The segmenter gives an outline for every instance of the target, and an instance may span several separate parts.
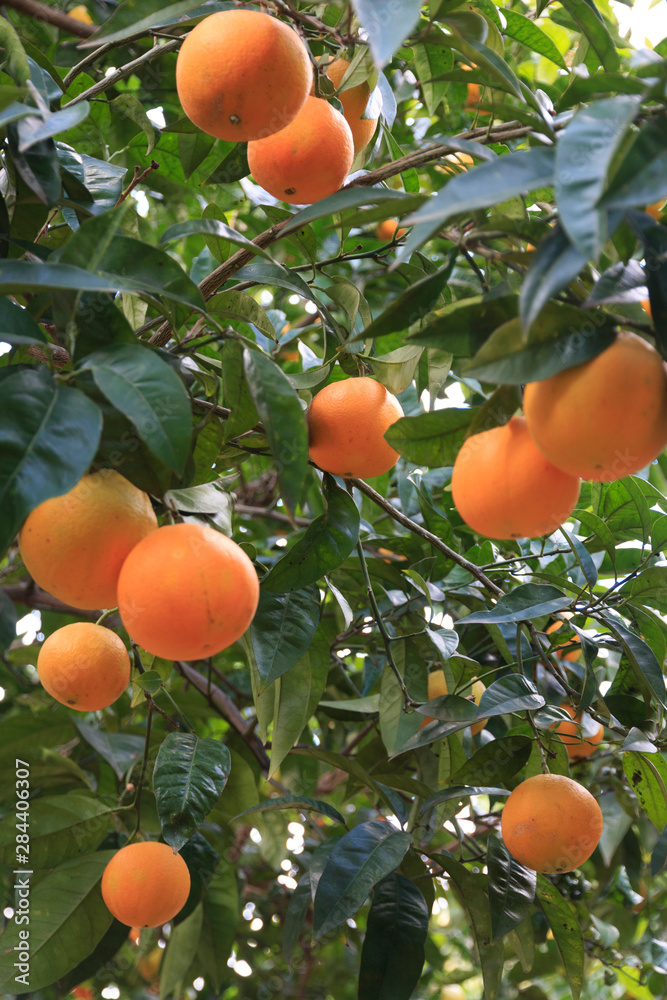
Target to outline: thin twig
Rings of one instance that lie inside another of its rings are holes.
[[[181,45],[181,39],[154,46],[132,61],[119,68],[64,104],[63,108],[68,107],[92,98],[114,86],[117,82],[133,73],[139,67],[159,56],[175,50]]]
[[[126,200],[130,193],[153,171],[159,169],[159,165],[155,160],[151,160],[151,164],[142,171],[139,165],[135,165],[134,170],[133,177],[126,189],[122,191],[116,203],[116,207]]]
[[[53,7],[47,6],[35,0],[2,0],[2,6],[10,7],[36,20],[51,24],[73,35],[86,39],[99,29],[97,25],[84,23]]]

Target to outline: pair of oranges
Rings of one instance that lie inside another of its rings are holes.
[[[184,41],[177,60],[176,82],[179,98],[186,116],[206,133],[228,141],[248,141],[248,166],[258,184],[279,200],[295,204],[309,204],[339,190],[350,171],[354,156],[371,141],[378,120],[363,118],[371,91],[365,82],[344,90],[340,97],[343,108],[342,116],[328,101],[314,96],[313,73],[309,50],[297,32],[276,18],[258,11],[232,10],[214,13],[197,24]],[[326,67],[326,73],[335,88],[341,84],[350,63],[340,57]]]

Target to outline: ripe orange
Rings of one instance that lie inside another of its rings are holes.
[[[187,865],[180,854],[175,854],[168,844],[146,841],[129,844],[122,848],[111,858],[103,873],[101,888],[104,901],[111,913],[122,923],[135,927],[153,927],[162,925],[178,914],[187,900],[190,890],[190,876]]]
[[[384,241],[388,241],[395,238],[398,239],[405,234],[406,230],[402,228],[398,229],[398,221],[395,219],[386,219],[379,223],[375,231],[377,238]]]
[[[76,6],[67,12],[69,16],[82,23],[88,24],[92,24],[94,23],[85,5],[81,4],[81,5]]]
[[[648,315],[651,320],[652,318],[652,313],[651,309],[650,300],[641,300],[640,304],[644,310]]]
[[[361,117],[366,109],[371,92],[369,84],[365,81],[343,91],[337,95],[343,107],[343,114],[351,130],[354,143],[354,153],[356,154],[366,147],[372,140],[377,126],[377,119],[365,119]],[[350,64],[346,59],[338,58],[326,68],[326,74],[337,89],[339,87]]]
[[[289,125],[277,133],[248,144],[248,164],[255,181],[270,194],[279,199],[292,204],[310,204],[332,194],[340,188],[350,171],[354,155],[353,139],[349,126],[342,115],[325,100],[309,96],[302,109]]]
[[[164,526],[149,535],[133,549],[123,565],[118,586],[118,601],[121,618],[131,638],[149,652],[166,659],[193,660],[212,656],[236,641],[248,628],[256,611],[259,595],[258,579],[252,562],[236,542],[202,524],[185,523]]]
[[[575,715],[575,709],[568,703],[564,703],[559,706],[571,716],[573,722],[563,721],[554,724],[551,728],[559,735],[566,747],[569,759],[573,761],[587,757],[593,753],[602,740],[603,736],[603,726],[597,723],[587,715]],[[579,725],[583,726],[581,731]]]
[[[581,652],[581,644],[578,643],[576,647],[564,654],[564,659],[571,661],[576,661],[579,659]],[[564,622],[557,620],[547,627],[546,633],[549,634],[559,630]],[[567,641],[554,648],[554,652],[558,655],[558,651],[563,645],[567,645],[571,644]],[[566,617],[572,617],[569,613]]]
[[[460,515],[476,532],[491,538],[504,539],[541,536],[550,533],[566,520],[576,505],[580,488],[579,479],[560,471],[543,457],[532,442],[524,418],[513,416],[508,424],[471,436],[465,441],[456,458],[452,476],[452,497]]]
[[[60,703],[80,711],[91,711],[106,708],[122,695],[130,681],[130,659],[124,643],[114,632],[100,625],[89,623],[73,623],[56,630],[44,642],[38,654],[37,667],[40,680],[45,690]]]
[[[19,535],[19,548],[26,568],[36,583],[54,597],[77,608],[90,610],[115,606],[117,582],[121,567],[127,555],[140,540],[157,528],[157,521],[148,496],[115,471],[108,469],[83,477],[73,489],[63,495],[46,500],[29,514]]]
[[[309,438],[309,453],[311,460],[323,470],[345,478],[366,478],[378,476],[392,469],[399,456],[383,437],[388,428],[403,415],[400,403],[382,384],[366,376],[331,383],[323,388],[311,401],[307,415]]]
[[[655,219],[658,220],[660,216],[665,209],[665,199],[663,198],[657,202],[650,205],[646,207],[646,212]]]
[[[443,670],[439,669],[428,674],[428,701],[432,700],[437,697],[448,693],[446,678]],[[472,696],[475,704],[478,705],[486,687],[481,681],[475,679],[472,684]],[[471,727],[471,731],[473,735],[479,733],[486,725],[489,719],[484,719],[474,723]],[[435,721],[432,717],[425,717],[422,727],[428,723]]]
[[[521,863],[534,870],[547,874],[567,872],[578,867],[592,855],[600,839],[603,827],[603,817],[596,799],[581,785],[566,776],[551,774],[538,774],[522,782],[512,791],[503,809],[501,821],[502,835],[508,851]]]
[[[607,349],[590,361],[567,369],[542,381],[529,383],[524,391],[524,409],[530,434],[543,455],[558,468],[574,476],[602,482],[616,480],[642,469],[660,454],[667,444],[667,368],[656,350],[645,340],[633,333],[622,331]]]
[[[202,130],[218,138],[234,142],[260,139],[283,129],[297,116],[309,93],[312,81],[312,68],[307,48],[296,31],[276,18],[262,12],[247,10],[228,10],[211,14],[194,27],[181,46],[176,64],[176,83],[179,99],[186,116]]]

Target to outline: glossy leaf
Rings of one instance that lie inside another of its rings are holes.
[[[307,650],[317,629],[320,617],[320,606],[319,589],[314,585],[282,594],[261,589],[259,605],[250,628],[250,636],[257,667],[264,689],[293,666]]]
[[[310,881],[310,873],[306,872],[291,895],[286,909],[283,927],[283,951],[286,963],[291,969],[294,951],[302,930],[308,910],[312,901]]]
[[[497,797],[502,797],[510,794],[509,790],[496,786],[486,786],[459,785],[455,786],[451,786],[441,791],[435,793],[424,801],[420,810],[420,814],[427,812],[435,806],[443,802],[452,800],[461,801],[471,796],[486,795]]]
[[[611,633],[615,637],[632,668],[638,680],[644,687],[648,687],[663,707],[667,707],[667,695],[664,678],[659,664],[650,646],[639,637],[631,631],[616,618],[609,615],[600,615],[599,619],[604,623]]]
[[[614,43],[602,18],[591,0],[563,0],[562,5],[585,35],[598,56],[605,70],[609,73],[613,73],[617,71],[620,65],[620,59]]]
[[[115,810],[110,806],[85,793],[75,792],[68,795],[51,795],[40,797],[30,804],[30,822],[31,828],[29,862],[31,868],[38,869],[56,868],[62,861],[93,851],[103,840]],[[0,829],[0,863],[12,869],[17,858],[16,828],[6,825]]]
[[[153,784],[164,840],[178,851],[193,835],[217,803],[225,787],[231,767],[231,759],[227,746],[213,739],[201,739],[192,734],[184,733],[169,733],[160,747],[153,772]]]
[[[160,238],[160,243],[164,244],[185,238],[191,235],[203,235],[214,236],[225,240],[268,260],[273,261],[271,254],[255,244],[241,233],[233,229],[224,223],[212,218],[201,218],[188,220],[171,226],[163,232]]]
[[[302,538],[293,545],[284,556],[277,561],[262,582],[262,589],[276,593],[281,593],[302,589],[319,580],[327,573],[341,565],[352,551],[357,542],[359,531],[359,513],[354,502],[348,493],[337,485],[333,477],[323,474],[323,493],[326,506],[326,511],[311,523]]]
[[[508,781],[526,764],[532,748],[532,742],[527,736],[505,736],[491,741],[475,752],[471,758],[452,775],[452,784],[485,784],[489,782],[499,783]]]
[[[660,831],[667,826],[667,764],[660,754],[645,755],[634,750],[623,754],[623,769],[630,785],[636,795],[643,810],[656,828]]]
[[[28,513],[42,501],[69,491],[87,470],[96,452],[102,427],[101,414],[97,406],[78,390],[65,386],[58,386],[46,368],[35,369],[22,367],[4,378],[2,384],[3,407],[0,416],[0,431],[5,440],[0,460],[0,552],[10,543]]]
[[[456,408],[452,407],[400,418],[386,432],[385,437],[390,445],[409,461],[434,468],[453,465],[457,455],[467,435],[471,423],[477,411],[473,408]]]
[[[492,927],[494,940],[504,936],[522,922],[535,900],[536,872],[519,863],[495,835],[490,835],[488,843],[487,863],[488,867],[488,888]]]
[[[333,930],[358,911],[375,885],[397,868],[411,844],[411,835],[397,830],[389,824],[377,821],[368,821],[359,824],[338,840],[328,860],[318,884],[314,902],[313,929],[314,936],[318,938]]]
[[[563,963],[572,994],[574,1000],[578,1000],[582,987],[584,968],[584,944],[574,905],[563,897],[558,890],[544,875],[537,874],[536,895],[550,926]]]
[[[393,873],[378,884],[373,893],[361,955],[358,994],[358,1000],[409,1000],[420,978],[424,962],[424,945],[428,931],[429,913],[422,893],[414,882],[397,873]]]
[[[503,13],[506,23],[503,33],[511,37],[527,47],[545,57],[562,69],[567,69],[563,56],[549,35],[530,19],[522,14],[510,8],[504,8]]]
[[[523,330],[527,333],[550,298],[569,286],[586,265],[587,259],[570,241],[561,225],[557,223],[548,235],[541,241],[531,259],[529,267],[521,288],[520,297],[520,311]]]
[[[524,711],[535,711],[544,706],[545,700],[532,681],[520,674],[514,674],[500,679],[489,685],[482,695],[477,710],[477,718],[482,719],[490,718],[506,714]]]
[[[268,811],[293,809],[305,812],[315,812],[327,816],[346,827],[346,822],[340,813],[334,807],[323,801],[296,795],[289,794],[267,799],[257,805],[243,811],[232,819],[236,820],[251,813]]]
[[[556,588],[548,585],[532,584],[522,584],[496,602],[493,610],[477,612],[460,619],[457,624],[516,622],[525,621],[547,614],[562,610],[571,604],[571,599]]]
[[[434,308],[449,277],[450,267],[444,267],[433,273],[424,276],[399,295],[386,310],[369,325],[359,336],[365,339],[382,337],[394,332],[404,330],[423,319]]]

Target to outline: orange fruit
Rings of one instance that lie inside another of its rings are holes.
[[[40,649],[37,661],[38,674],[43,688],[60,703],[80,711],[91,711],[106,708],[122,695],[130,681],[130,659],[124,643],[114,632],[100,625],[89,623],[72,623],[57,630],[47,637]]]
[[[664,210],[665,202],[664,198],[657,202],[650,205],[646,207],[646,213],[653,217],[656,221],[660,216]]]
[[[503,809],[501,820],[502,835],[508,851],[521,863],[534,870],[548,875],[570,871],[578,867],[591,856],[601,837],[603,826],[603,817],[598,803],[586,788],[566,776],[553,774],[538,774],[523,781],[511,793]]]
[[[168,844],[149,841],[130,844],[122,848],[111,858],[103,873],[101,887],[104,902],[115,918],[122,923],[135,927],[154,927],[162,925],[178,914],[187,901],[190,890],[190,876],[187,865],[180,854],[176,854]]]
[[[524,391],[524,410],[530,433],[541,453],[558,468],[571,475],[602,482],[616,480],[642,469],[660,454],[667,444],[667,368],[657,351],[645,340],[633,333],[622,331],[608,348],[591,360],[560,372],[542,381],[529,383]]]
[[[395,219],[386,219],[379,223],[375,231],[377,238],[384,241],[389,241],[393,239],[398,239],[405,234],[406,230],[402,228],[398,229],[398,221]]]
[[[358,153],[370,143],[375,133],[378,119],[367,119],[361,118],[367,106],[371,91],[368,82],[364,81],[341,92],[337,97],[341,102],[344,116],[351,130],[354,144],[354,154]],[[338,58],[326,68],[326,75],[336,88],[339,87],[350,64],[346,59]]]
[[[249,168],[256,182],[274,197],[291,204],[310,204],[332,194],[340,188],[351,169],[354,153],[352,133],[343,116],[325,100],[309,96],[303,107],[294,120],[278,133],[249,143],[247,148]]]
[[[650,300],[641,300],[640,304],[645,311],[648,315],[651,320],[652,318],[652,313],[651,309]]]
[[[185,39],[179,51],[176,68],[177,92],[185,115],[202,130],[220,139],[234,142],[260,139],[283,129],[297,116],[309,93],[312,81],[312,69],[308,49],[297,32],[276,18],[261,12],[249,10],[228,10],[211,14],[196,25]]]
[[[442,989],[438,1000],[466,1000],[466,996],[462,986],[459,984],[447,984],[442,987]]]
[[[67,493],[44,501],[29,514],[19,535],[19,548],[26,568],[36,583],[54,597],[76,608],[91,610],[116,606],[117,581],[124,560],[138,542],[158,526],[149,497],[114,470],[107,469],[83,477],[75,487]]]
[[[564,654],[564,659],[575,662],[579,659],[581,652],[581,644],[578,643],[576,647]],[[557,620],[547,627],[546,633],[550,634],[560,629],[563,623],[562,621]],[[569,645],[569,641],[567,641],[555,647],[554,652],[557,652],[563,645]]]
[[[332,474],[346,478],[366,478],[378,476],[389,471],[395,464],[399,455],[387,442],[384,436],[389,427],[404,414],[400,403],[382,384],[368,377],[358,377],[331,383],[318,392],[311,402],[307,414],[310,459],[320,468]]]
[[[67,12],[69,16],[82,23],[88,24],[92,24],[94,23],[86,7],[82,4],[73,8]]]
[[[455,461],[452,477],[452,496],[459,513],[465,522],[477,532],[491,538],[504,539],[541,536],[552,532],[567,519],[576,505],[580,488],[579,479],[560,471],[542,456],[531,439],[524,418],[513,416],[507,424],[469,437],[460,449]]]
[[[205,525],[190,523],[163,526],[146,537],[132,551],[123,565],[118,584],[118,604],[123,623],[132,639],[149,652],[166,659],[193,660],[213,656],[236,641],[248,628],[256,611],[259,595],[258,578],[251,560],[234,541]]]
[[[439,669],[428,674],[428,701],[432,700],[437,697],[448,694],[446,679],[443,669]],[[481,681],[474,679],[471,690],[474,703],[478,706],[486,687]],[[471,727],[471,731],[473,735],[478,734],[486,725],[489,719],[484,719],[474,723]],[[436,720],[430,717],[425,717],[421,727]]]
[[[137,969],[142,978],[148,982],[155,981],[158,977],[160,967],[163,955],[163,950],[157,944],[152,950],[138,960],[137,965]]]
[[[568,703],[564,703],[559,706],[571,716],[573,722],[563,721],[556,723],[551,727],[558,735],[566,747],[569,759],[574,761],[588,756],[593,753],[602,740],[603,736],[603,726],[597,723],[587,715],[575,715],[575,709]]]

